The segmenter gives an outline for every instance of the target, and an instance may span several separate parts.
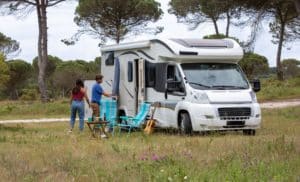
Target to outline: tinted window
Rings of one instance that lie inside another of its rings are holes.
[[[128,62],[128,66],[127,70],[128,70],[127,74],[128,78],[128,82],[132,82],[133,80],[133,64],[130,60],[130,62]]]

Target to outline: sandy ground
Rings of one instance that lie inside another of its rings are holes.
[[[300,99],[293,99],[291,100],[275,101],[260,103],[261,108],[273,109],[274,108],[283,108],[293,106],[300,106]],[[64,122],[69,121],[69,118],[46,118],[48,119],[42,118],[44,119],[33,119],[15,120],[0,120],[0,124],[17,123],[33,123],[50,122]]]
[[[270,109],[275,108],[283,108],[293,106],[300,106],[300,99],[294,99],[290,100],[276,101],[266,102],[260,103],[261,108],[266,108]]]

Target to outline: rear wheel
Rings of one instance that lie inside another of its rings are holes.
[[[252,129],[246,129],[248,130],[243,130],[243,134],[246,135],[251,136],[255,136],[256,132],[256,130]]]
[[[180,122],[179,127],[180,131],[182,134],[191,135],[192,133],[192,126],[190,118],[188,113],[181,113],[180,118]]]

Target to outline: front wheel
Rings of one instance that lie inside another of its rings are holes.
[[[190,118],[188,113],[182,113],[180,119],[180,123],[179,127],[180,131],[182,134],[191,135],[192,133],[192,126]]]

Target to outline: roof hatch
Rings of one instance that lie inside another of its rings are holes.
[[[173,41],[185,47],[192,48],[205,48],[210,49],[227,48],[233,48],[234,45],[232,41],[228,40],[217,39],[170,39]]]

